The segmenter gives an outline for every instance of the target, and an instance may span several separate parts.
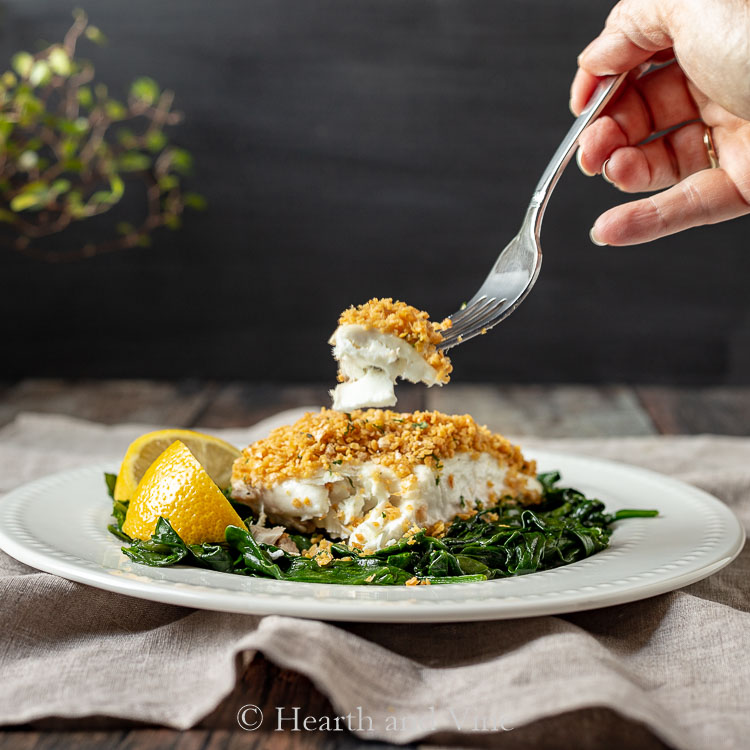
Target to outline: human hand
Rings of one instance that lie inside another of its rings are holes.
[[[716,223],[750,213],[750,2],[746,0],[622,0],[613,8],[603,32],[579,55],[579,67],[571,88],[571,109],[578,115],[597,86],[598,76],[634,71],[602,114],[581,136],[577,158],[581,170],[588,175],[601,174],[623,192],[663,191],[641,200],[619,205],[598,217],[591,231],[592,242],[603,245],[626,245],[646,242],[699,225]],[[672,59],[676,61],[638,78],[639,67]],[[708,132],[718,157],[718,167],[712,170],[705,137]],[[645,143],[651,136],[665,130],[671,131]]]

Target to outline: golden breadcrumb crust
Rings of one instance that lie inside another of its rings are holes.
[[[323,408],[319,413],[309,412],[294,424],[277,428],[266,438],[249,445],[234,463],[232,478],[254,488],[270,488],[286,480],[307,478],[323,470],[337,470],[344,463],[373,461],[391,469],[396,475],[403,478],[413,473],[415,466],[423,464],[440,471],[443,461],[459,453],[469,452],[476,459],[482,452],[492,455],[507,468],[506,484],[522,493],[526,477],[536,475],[536,462],[526,460],[518,447],[513,445],[505,438],[476,423],[470,415],[447,415],[436,411],[404,413],[375,409],[361,410],[345,413]]]
[[[376,329],[383,333],[391,334],[403,339],[415,348],[420,355],[437,371],[437,381],[443,383],[449,382],[452,366],[448,357],[437,348],[444,338],[440,331],[450,328],[452,324],[451,318],[447,318],[440,323],[432,323],[427,313],[405,303],[388,298],[374,298],[361,305],[350,307],[342,313],[338,321],[339,325],[360,325],[366,328]]]

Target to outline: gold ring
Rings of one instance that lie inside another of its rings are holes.
[[[712,136],[711,129],[706,125],[703,138],[709,162],[709,167],[713,169],[719,167],[719,161]]]

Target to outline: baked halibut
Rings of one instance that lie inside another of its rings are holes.
[[[466,415],[454,416],[433,412],[401,413],[372,409],[344,413],[323,408],[319,413],[308,413],[294,424],[275,429],[269,436],[248,446],[234,463],[231,482],[233,499],[248,503],[254,511],[274,523],[305,532],[322,531],[329,537],[346,541],[351,548],[372,553],[421,528],[439,530],[440,524],[451,521],[455,516],[504,503],[527,505],[540,503],[544,492],[536,477],[536,463],[525,459],[519,448]]]

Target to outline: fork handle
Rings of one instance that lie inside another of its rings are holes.
[[[536,187],[528,210],[535,213],[535,224],[538,229],[550,195],[563,171],[569,162],[573,152],[583,131],[602,111],[627,76],[627,72],[618,75],[608,76],[602,79],[581,114],[574,122],[549,163]]]

